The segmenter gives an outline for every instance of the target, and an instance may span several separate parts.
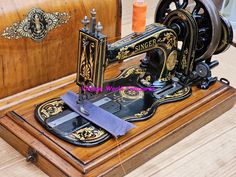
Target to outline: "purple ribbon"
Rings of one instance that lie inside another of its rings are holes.
[[[125,121],[111,113],[97,106],[86,100],[83,101],[82,105],[84,108],[89,114],[87,115],[83,114],[79,109],[77,102],[79,96],[73,92],[69,91],[63,96],[61,96],[61,99],[74,111],[88,120],[107,131],[115,137],[122,136],[126,134],[130,129],[135,128],[135,126],[129,122]]]

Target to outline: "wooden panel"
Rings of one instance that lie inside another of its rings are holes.
[[[1,138],[0,139],[0,145],[5,148],[4,149],[0,151],[0,155],[1,159],[0,166],[1,176],[8,177],[20,177],[24,176],[31,177],[44,177],[48,176],[44,173],[37,167],[33,164],[31,163],[27,163],[24,157],[12,147],[8,144]],[[25,170],[29,170],[28,171],[25,175]]]
[[[6,141],[19,151],[19,152],[25,156],[27,156],[27,154],[30,148],[37,149],[37,155],[35,165],[36,165],[44,171],[46,171],[48,175],[53,176],[66,176],[66,174],[70,176],[80,176],[80,173],[76,170],[69,164],[53,152],[51,151],[40,142],[32,137],[32,136],[12,121],[9,119],[1,119],[6,126],[0,126],[0,134],[2,138],[6,139]],[[14,131],[7,131],[7,129],[11,129]],[[59,166],[63,166],[63,169],[59,168]],[[14,135],[17,134],[17,136]]]
[[[0,79],[1,77],[0,81],[0,85],[4,85],[4,65],[3,61],[4,63],[2,55],[0,55]]]
[[[68,12],[71,17],[68,23],[61,26],[49,32],[48,36],[41,42],[36,42],[26,38],[15,40],[11,40],[0,37],[0,64],[1,68],[0,69],[0,98],[8,96],[36,86],[68,75],[76,72],[76,66],[78,43],[78,31],[81,27],[81,21],[85,14],[89,16],[91,8],[96,8],[97,12],[97,17],[102,23],[104,27],[104,34],[113,39],[120,36],[121,26],[120,27],[121,7],[120,0],[105,0],[101,3],[95,0],[47,0],[31,0],[14,0],[10,1],[0,1],[0,32],[2,33],[5,28],[12,25],[15,22],[22,21],[32,8],[40,8],[46,12]]]

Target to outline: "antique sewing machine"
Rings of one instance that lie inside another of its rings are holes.
[[[86,1],[70,0],[42,0],[34,1],[22,0],[17,7],[13,1],[0,2],[0,6],[3,13],[0,13],[0,78],[0,136],[22,154],[26,160],[35,164],[50,176],[121,176],[133,170],[147,161],[226,112],[235,105],[236,97],[236,90],[230,85],[227,79],[216,78],[212,73],[212,69],[220,63],[215,58],[222,58],[223,62],[232,60],[234,56],[227,55],[214,56],[227,50],[233,42],[233,30],[228,20],[220,15],[214,4],[211,0],[160,0],[156,8],[155,19],[153,23],[144,27],[141,33],[136,31],[121,39],[121,0]],[[136,127],[127,131],[125,135],[116,139],[111,132],[87,118],[93,115],[97,121],[102,119],[104,124],[117,128],[122,124],[112,124],[110,120],[116,117],[119,121]],[[79,114],[63,98],[71,89],[76,97],[73,102]],[[99,111],[91,112],[89,108],[85,103],[89,103]]]
[[[79,32],[79,45],[77,77],[76,82],[80,88],[78,103],[79,110],[85,114],[88,113],[83,106],[83,100],[87,100],[122,119],[131,122],[144,121],[151,118],[161,105],[172,102],[177,102],[185,99],[191,96],[192,91],[191,87],[195,85],[200,89],[207,89],[217,81],[217,78],[212,76],[211,70],[220,63],[214,60],[212,56],[223,52],[227,50],[232,42],[233,36],[233,31],[231,26],[227,19],[219,15],[213,3],[209,1],[195,0],[195,6],[190,7],[188,0],[181,2],[173,0],[162,0],[157,8],[155,16],[155,23],[147,26],[145,32],[139,34],[133,33],[113,43],[108,43],[105,34],[102,34],[103,25],[96,20],[96,10],[92,10],[90,19],[86,16],[82,21],[84,27]],[[44,127],[55,135],[64,140],[75,145],[84,146],[94,146],[102,143],[111,138],[111,135],[98,126],[90,122],[70,109],[60,98],[55,98],[37,106],[35,113],[36,118],[40,123]],[[116,62],[121,62],[137,55],[146,53],[138,66],[133,66],[123,70],[119,76],[111,80],[104,80],[104,73],[109,65]],[[225,84],[229,84],[228,80],[222,79]]]

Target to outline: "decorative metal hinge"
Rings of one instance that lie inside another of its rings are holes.
[[[6,28],[2,34],[2,36],[8,39],[19,39],[24,37],[26,38],[30,38],[35,41],[40,41],[44,39],[47,36],[48,32],[57,27],[68,22],[70,18],[70,14],[63,12],[64,13],[57,12],[51,13],[47,13],[40,9],[36,8],[35,8],[30,11],[25,19],[20,22],[16,22],[11,26]]]

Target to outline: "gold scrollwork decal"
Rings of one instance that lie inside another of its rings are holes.
[[[188,50],[187,48],[184,52],[183,58],[181,63],[182,67],[182,69],[184,69],[188,67],[187,64],[187,60]]]
[[[138,88],[130,86],[131,87],[128,87],[121,89],[120,94],[122,97],[123,98],[134,100],[137,100],[143,98],[144,94],[144,92],[140,90],[138,90]]]
[[[148,110],[141,111],[141,112],[134,115],[136,118],[142,118],[147,115],[148,115],[148,114],[151,109],[151,108],[146,109]]]
[[[12,26],[8,27],[3,31],[2,35],[4,38],[11,39],[30,38],[35,41],[40,41],[46,37],[49,31],[58,27],[63,24],[67,23],[69,21],[70,17],[68,13],[62,12],[64,13],[57,12],[51,13],[47,13],[40,9],[36,8],[34,8],[28,13],[27,17],[20,22],[15,22]]]
[[[125,47],[121,48],[119,53],[118,54],[116,58],[119,60],[122,60],[128,57],[128,53],[130,52],[128,49],[128,47]]]
[[[176,37],[173,33],[169,32],[166,32],[164,35],[164,37],[159,39],[158,42],[162,42],[166,43],[166,48],[170,50],[174,47],[177,47],[177,41]]]
[[[44,120],[50,118],[50,117],[58,114],[62,112],[64,107],[64,102],[61,100],[54,100],[56,101],[48,102],[42,105],[39,109],[39,113],[40,115],[43,119]]]
[[[148,87],[149,85],[150,87],[151,83],[152,77],[149,75],[146,76],[142,79],[140,81],[143,85]]]
[[[190,87],[186,87],[182,89],[173,94],[169,95],[167,95],[163,98],[159,100],[159,102],[163,102],[168,100],[173,99],[180,97],[183,97],[190,93],[191,89]]]
[[[94,64],[93,59],[94,61],[93,56],[93,49],[95,48],[95,44],[94,42],[88,43],[90,42],[85,39],[87,38],[84,38],[82,39],[83,43],[83,49],[81,57],[81,66],[80,71],[81,69],[81,74],[83,77],[85,81],[91,81],[92,83],[92,71],[93,73],[92,69]],[[89,52],[89,57],[87,54],[88,52],[86,51],[87,49],[87,45],[89,45],[89,50],[88,48]]]
[[[87,127],[80,129],[77,131],[72,133],[72,138],[79,139],[77,140],[84,141],[95,142],[96,141],[100,138],[106,134],[106,132],[104,130],[100,129],[96,129],[95,127],[91,126],[92,127]]]
[[[133,74],[138,75],[144,74],[145,72],[143,69],[139,68],[131,68],[127,70],[122,77],[122,78],[126,78]]]

